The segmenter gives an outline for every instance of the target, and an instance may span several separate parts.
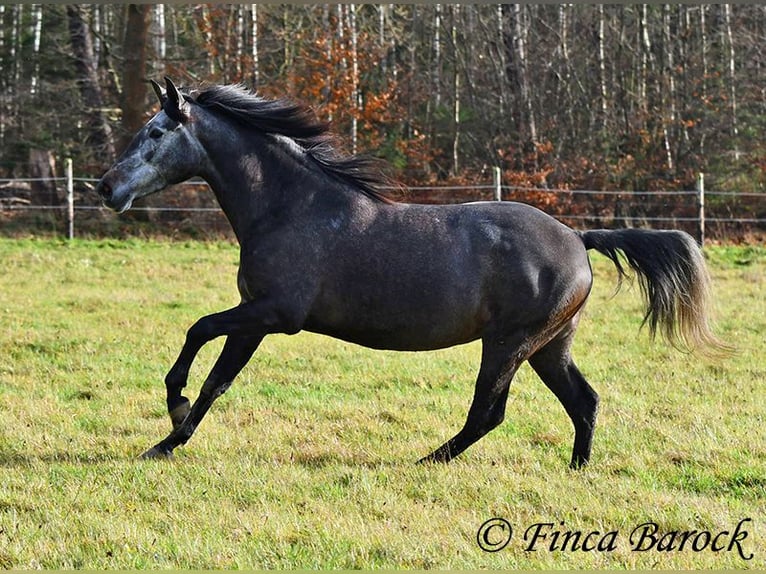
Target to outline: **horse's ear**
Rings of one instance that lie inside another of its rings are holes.
[[[167,97],[163,92],[161,86],[156,82],[154,80],[150,80],[150,83],[161,105],[163,105]]]
[[[166,86],[167,100],[163,107],[167,114],[173,119],[180,122],[184,122],[188,120],[188,110],[189,106],[184,97],[178,90],[170,78],[165,77]]]

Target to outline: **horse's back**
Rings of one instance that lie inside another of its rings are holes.
[[[526,274],[538,274],[545,271],[558,275],[564,280],[571,280],[585,268],[591,272],[585,247],[577,232],[537,208],[524,203],[510,202],[474,202],[444,206],[429,206],[427,218],[446,219],[443,234],[450,236],[459,236],[465,241],[474,259],[485,261],[487,266],[492,266],[485,272],[496,274],[501,273],[506,275],[504,279],[511,281]]]

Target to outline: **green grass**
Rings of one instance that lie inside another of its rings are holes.
[[[580,368],[603,398],[591,465],[579,473],[568,470],[572,427],[558,402],[526,366],[519,372],[511,391],[506,422],[448,466],[417,466],[412,463],[458,431],[469,404],[480,351],[477,344],[431,353],[378,352],[310,334],[269,337],[228,393],[219,399],[188,445],[177,450],[175,462],[138,461],[136,457],[169,431],[162,380],[181,345],[186,328],[199,316],[235,305],[236,248],[228,243],[22,240],[0,239],[0,568],[204,568],[763,568],[766,562],[766,366],[763,355],[766,330],[766,249],[716,247],[707,250],[714,281],[720,335],[739,348],[737,356],[715,363],[673,351],[639,331],[642,309],[636,288],[614,295],[615,273],[604,257],[592,256],[597,279],[574,349]],[[732,530],[743,518],[752,518],[742,548],[755,556],[746,562],[735,552],[632,552],[628,539],[632,528],[652,520],[661,530]],[[615,550],[608,552],[525,550],[524,530],[538,522],[552,522],[558,529],[619,531]],[[504,516],[515,529],[506,549],[490,555],[477,548],[476,531],[486,519]],[[192,372],[190,391],[195,392],[222,345],[217,340],[203,350]]]

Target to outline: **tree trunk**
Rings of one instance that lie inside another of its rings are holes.
[[[21,42],[22,33],[21,31],[23,19],[23,12],[24,6],[18,4],[13,7],[11,35],[10,56],[10,60],[13,71],[11,84],[15,89],[19,84],[21,73],[21,68],[22,58],[18,57],[21,51],[22,40]]]
[[[30,91],[31,94],[36,94],[39,88],[40,66],[40,52],[42,32],[43,13],[41,4],[36,4],[32,6],[33,16],[33,71],[31,80]]]
[[[236,82],[242,82],[243,78],[243,58],[245,54],[244,46],[245,44],[245,11],[243,6],[237,5],[234,9],[235,11],[236,25],[236,29],[235,46],[236,44],[235,62]]]
[[[356,4],[348,4],[348,19],[350,32],[351,46],[352,79],[351,106],[353,111],[352,116],[351,136],[352,144],[352,153],[356,155],[358,148],[358,119],[362,110],[361,93],[359,87],[358,43],[358,34],[356,16]]]
[[[707,90],[709,70],[708,63],[708,37],[706,27],[706,6],[701,4],[699,8],[700,22],[701,45],[702,67],[702,72],[701,99],[704,103],[707,99]],[[705,157],[705,133],[702,133],[700,138],[699,151],[700,157]]]
[[[727,67],[729,79],[729,95],[731,115],[731,125],[732,147],[734,151],[734,156],[736,161],[740,160],[738,118],[736,80],[735,52],[731,24],[731,4],[723,4],[725,31],[728,49],[727,54]]]
[[[502,4],[498,4],[495,11],[496,24],[497,26],[496,31],[497,35],[495,41],[499,47],[497,51],[500,70],[495,74],[497,78],[498,88],[499,117],[503,118],[505,116],[508,98],[507,91],[508,82],[506,80],[505,72],[507,68],[506,54],[503,48],[504,36],[504,17]],[[494,62],[496,58],[490,58]]]
[[[259,77],[259,62],[258,39],[258,21],[257,4],[251,4],[251,45],[252,67],[252,86],[253,90],[257,90],[260,84]]]
[[[127,21],[123,45],[124,58],[123,81],[121,134],[119,147],[120,151],[126,148],[134,135],[143,125],[145,121],[146,103],[146,69],[148,36],[150,24],[150,16],[153,6],[149,4],[129,4],[127,8]]]
[[[115,156],[112,129],[103,113],[102,98],[94,55],[90,30],[84,18],[85,7],[81,5],[66,5],[70,39],[75,59],[75,65],[81,94],[88,118],[88,134],[85,139],[94,145],[96,152],[96,160],[105,163],[112,161]]]
[[[662,21],[663,37],[664,77],[668,85],[659,82],[658,86],[661,93],[661,101],[663,102],[662,121],[663,138],[668,172],[672,173],[674,170],[673,147],[671,143],[671,130],[675,129],[676,116],[675,99],[675,72],[672,35],[670,28],[670,5],[662,5]]]
[[[213,44],[212,23],[212,19],[210,15],[209,5],[203,4],[201,13],[202,25],[204,31],[205,45],[208,50],[212,49]],[[215,59],[212,54],[207,57],[208,65],[208,74],[213,78],[215,74]]]
[[[461,98],[460,89],[460,70],[458,49],[457,24],[457,20],[459,12],[459,5],[453,5],[451,33],[452,47],[455,53],[454,58],[453,106],[453,136],[452,141],[452,172],[454,177],[459,177],[460,173],[459,148],[459,142],[461,134],[460,115]]]
[[[606,136],[607,130],[608,100],[607,80],[606,76],[605,41],[605,21],[603,5],[598,4],[598,57],[599,79],[600,125],[602,134]]]
[[[576,137],[577,130],[574,116],[575,112],[572,94],[573,77],[570,57],[569,38],[569,13],[572,7],[562,4],[558,8],[558,26],[560,42],[561,66],[562,69],[558,72],[559,82],[559,110],[562,114],[566,114],[566,126],[561,126],[560,134],[566,134],[566,137],[559,137],[558,146],[563,145],[565,140],[571,137]]]
[[[165,4],[157,4],[154,8],[154,20],[155,24],[154,41],[155,56],[162,65],[166,58],[167,48],[166,33],[165,10]]]
[[[527,25],[524,19],[524,15],[528,5],[513,4],[514,26],[514,52],[518,82],[521,97],[522,113],[522,125],[527,137],[526,142],[529,147],[529,151],[534,152],[537,141],[537,132],[536,121],[530,91],[526,39]]]
[[[33,148],[29,150],[29,177],[34,180],[30,184],[31,192],[31,200],[34,205],[47,206],[52,206],[61,205],[57,193],[56,184],[53,180],[56,170],[54,154],[49,150],[42,150]]]
[[[6,78],[4,72],[0,76],[0,150],[5,150],[6,115],[5,107],[6,93],[8,88]],[[4,56],[6,48],[5,35],[5,26],[0,24],[0,71],[5,71],[5,61]],[[5,5],[0,5],[0,23],[4,23],[5,17]]]
[[[641,68],[639,78],[639,105],[644,113],[643,121],[645,122],[649,111],[649,91],[647,87],[650,67],[652,63],[652,48],[649,33],[647,7],[645,4],[640,6],[640,20],[639,27],[641,51]]]
[[[433,46],[433,56],[431,68],[431,77],[433,89],[434,105],[437,110],[441,105],[441,80],[440,76],[441,66],[441,40],[440,36],[441,28],[441,18],[442,8],[441,4],[436,4],[434,16],[434,29],[432,42]]]

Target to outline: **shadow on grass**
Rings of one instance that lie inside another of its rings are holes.
[[[119,455],[114,453],[100,452],[55,452],[40,454],[35,454],[6,450],[1,450],[0,455],[0,468],[8,468],[31,467],[41,464],[45,465],[54,464],[90,465],[104,463],[122,462],[132,460],[138,461],[138,455],[126,454]]]
[[[366,456],[362,453],[323,452],[315,453],[305,453],[295,452],[288,456],[290,464],[296,464],[308,469],[320,469],[336,467],[355,467],[372,469],[384,466],[394,466],[398,461],[387,460]]]

